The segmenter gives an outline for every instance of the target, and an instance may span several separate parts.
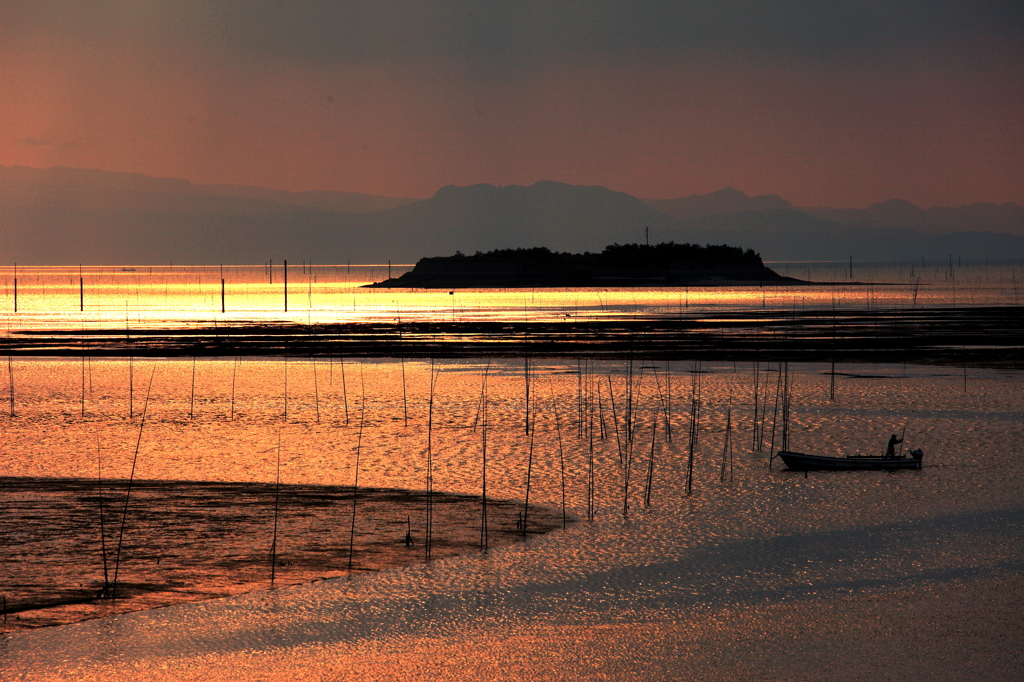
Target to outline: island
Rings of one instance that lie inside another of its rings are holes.
[[[586,252],[581,254],[554,252],[545,247],[506,249],[468,255],[457,252],[454,256],[421,258],[412,270],[398,277],[366,285],[371,288],[530,288],[730,286],[757,283],[804,283],[798,279],[782,276],[765,266],[758,254],[752,250],[725,245],[679,244],[668,242],[655,245],[639,244],[611,244],[599,253]]]

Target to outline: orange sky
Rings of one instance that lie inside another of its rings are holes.
[[[836,55],[819,45],[753,52],[739,42],[684,51],[669,44],[650,50],[569,36],[570,48],[560,51],[562,36],[536,36],[536,23],[503,15],[497,34],[530,28],[507,53],[473,44],[462,49],[439,47],[406,26],[391,36],[387,14],[363,20],[374,23],[358,37],[372,42],[373,30],[400,46],[394,52],[363,46],[358,54],[318,54],[314,46],[324,36],[310,33],[310,53],[300,49],[312,24],[287,25],[277,37],[272,21],[247,28],[242,40],[201,12],[197,20],[127,9],[135,3],[105,3],[127,13],[94,17],[80,6],[63,21],[44,19],[40,11],[0,9],[0,164],[97,168],[191,179],[195,182],[253,184],[291,190],[328,189],[425,198],[445,184],[527,184],[544,179],[605,186],[649,198],[705,193],[730,185],[751,194],[776,193],[800,205],[862,206],[897,196],[926,206],[984,202],[1024,201],[1024,75],[1020,53],[985,34],[970,44],[961,36],[921,39],[922,48],[892,54],[869,43]],[[281,8],[273,3],[254,3],[270,15]]]

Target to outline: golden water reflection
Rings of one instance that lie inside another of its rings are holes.
[[[304,323],[427,321],[622,319],[648,315],[672,316],[743,310],[865,309],[1020,304],[1024,278],[1020,264],[968,264],[953,269],[933,263],[924,268],[908,265],[858,266],[854,284],[839,265],[777,264],[779,272],[819,283],[807,286],[792,285],[650,289],[580,289],[438,290],[364,289],[361,285],[387,278],[387,266],[290,266],[287,289],[280,266],[214,266],[140,266],[129,271],[111,267],[68,268],[64,267],[0,268],[0,312],[8,330],[39,329],[144,328],[274,321]],[[391,272],[396,277],[409,266],[393,266]]]

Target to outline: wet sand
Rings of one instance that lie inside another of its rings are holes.
[[[839,362],[844,363],[891,362],[955,366],[1024,368],[1024,307],[993,306],[989,307],[873,310],[775,310],[643,316],[630,320],[565,320],[557,322],[447,322],[296,324],[199,325],[191,328],[22,330],[0,339],[0,354],[110,357],[255,356],[457,358],[517,357],[574,358],[582,356],[605,359],[632,357],[659,360]]]
[[[0,499],[9,543],[0,573],[0,589],[6,608],[0,632],[64,624],[112,615],[393,568],[426,561],[422,522],[428,498],[425,492],[372,488],[359,490],[355,498],[356,520],[352,536],[353,488],[340,486],[282,485],[278,496],[275,484],[136,480],[125,512],[126,480],[99,483],[94,479],[0,478]],[[431,545],[431,560],[480,551],[481,498],[436,492],[430,496],[435,525]],[[488,498],[488,547],[501,547],[563,526],[561,511],[532,505],[522,528],[523,503]],[[271,582],[275,500],[278,508],[276,564]],[[123,520],[124,530],[115,590],[115,564]]]

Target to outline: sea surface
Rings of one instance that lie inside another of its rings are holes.
[[[488,496],[565,509],[577,522],[524,542],[397,568],[3,635],[0,639],[0,680],[652,679],[825,679],[1015,680],[1024,666],[1024,371],[884,364],[830,367],[810,364],[593,361],[582,350],[579,361],[248,358],[166,359],[14,357],[4,369],[0,476],[89,479],[100,461],[107,477],[148,479],[272,483],[280,442],[283,482],[307,485],[352,485],[358,449],[360,486],[424,490],[427,448],[430,439],[435,489],[480,496],[485,472]],[[83,270],[51,268],[19,269],[18,313],[13,311],[13,273],[0,274],[0,303],[8,330],[190,325],[221,319],[267,321],[601,317],[767,308],[1018,305],[1019,265],[953,263],[855,267],[852,285],[845,264],[792,264],[778,271],[827,283],[802,288],[428,292],[354,289],[355,284],[385,275],[341,277],[346,268],[289,268],[289,311],[285,313],[280,269],[225,270],[225,313],[221,313],[219,269]],[[785,435],[793,450],[830,454],[880,454],[892,432],[925,453],[921,471],[788,473],[773,457]],[[788,428],[784,430],[779,397],[784,384],[790,393]],[[270,547],[269,527],[239,529]],[[80,559],[100,574],[98,548]],[[414,533],[425,518],[412,516]]]

